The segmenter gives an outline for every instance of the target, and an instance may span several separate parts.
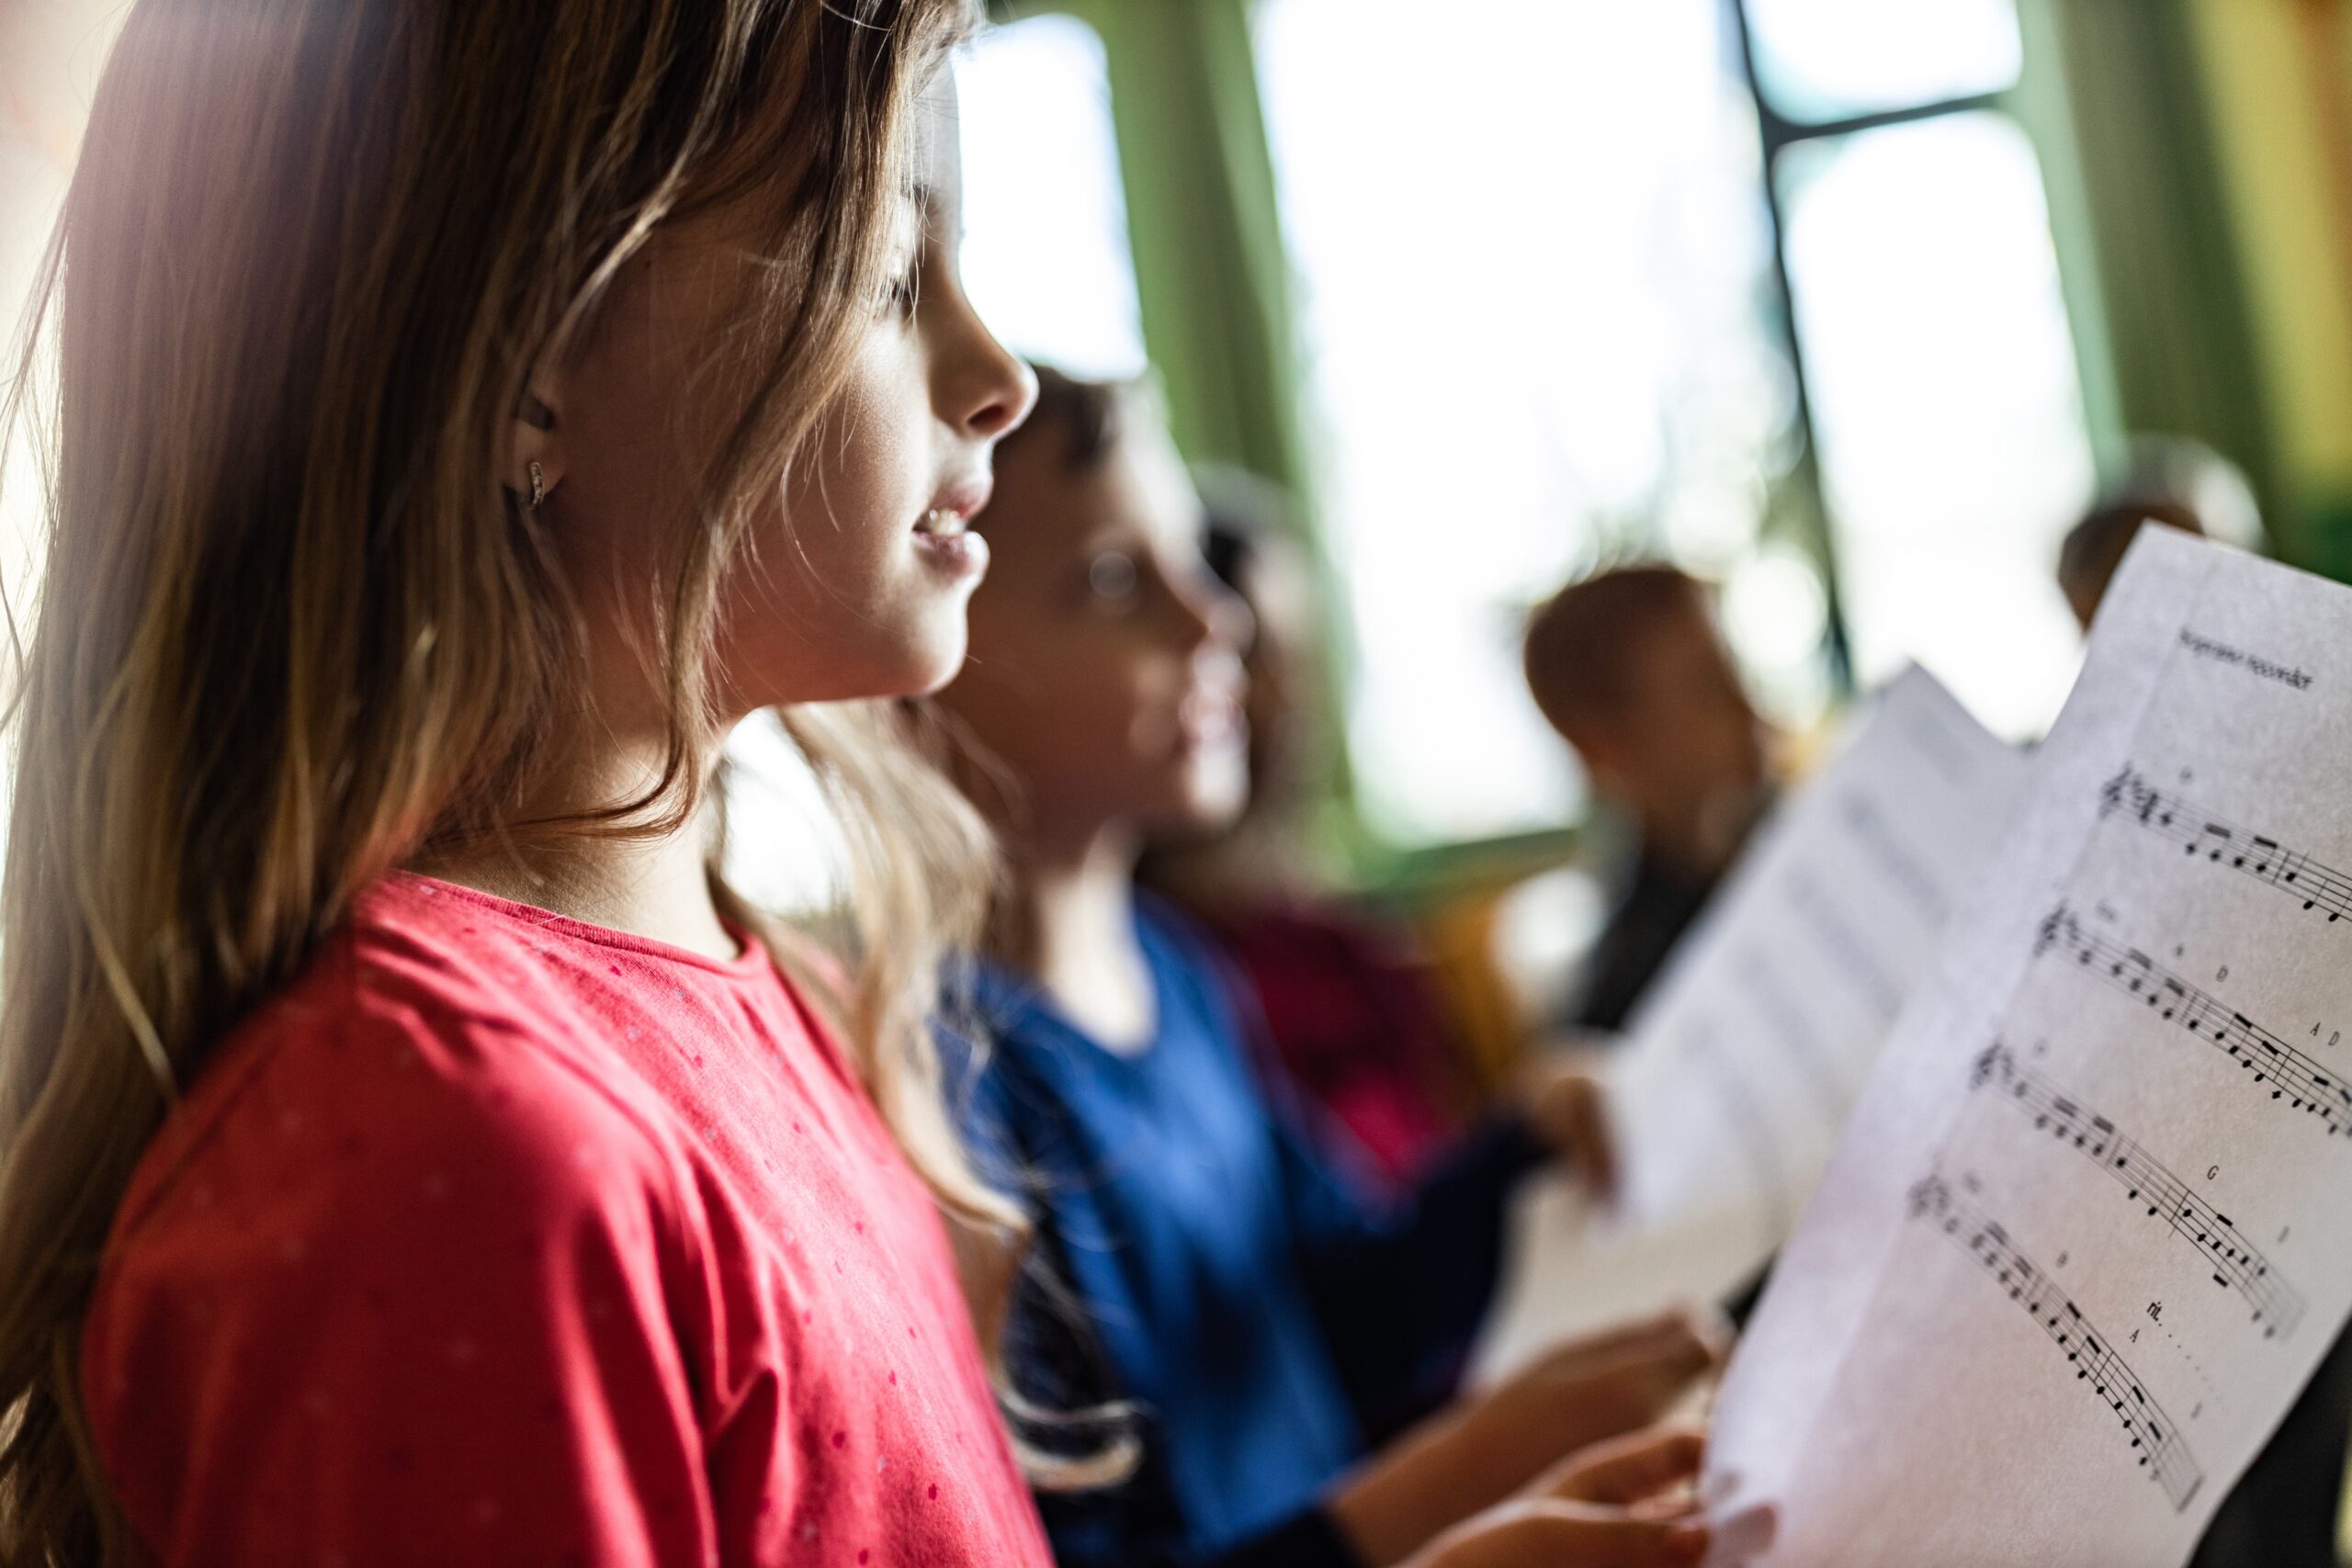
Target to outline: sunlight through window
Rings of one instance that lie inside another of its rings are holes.
[[[2073,674],[2077,634],[2052,580],[2057,542],[2092,483],[2089,446],[2037,161],[2023,134],[2006,118],[1978,112],[1793,147],[1782,163],[1792,275],[1856,662],[1865,681],[1888,676],[1908,657],[1927,662],[1996,731],[2035,734],[2053,717]]]
[[[1297,269],[1314,400],[1327,431],[1324,511],[1356,638],[1348,727],[1362,802],[1374,829],[1404,842],[1456,840],[1555,824],[1575,813],[1581,795],[1571,764],[1525,697],[1516,649],[1524,608],[1576,571],[1610,554],[1663,554],[1720,577],[1747,559],[1788,459],[1793,400],[1785,357],[1764,323],[1770,250],[1751,102],[1734,70],[1718,6],[1687,1],[1617,6],[1503,0],[1481,7],[1478,28],[1435,28],[1401,0],[1265,0],[1259,9],[1258,54],[1287,234]],[[1818,624],[1798,638],[1817,649]]]
[[[1012,351],[1090,377],[1129,377],[1144,369],[1145,357],[1102,39],[1085,22],[1048,14],[989,29],[969,49],[957,69],[965,175],[966,233],[961,260],[967,288],[980,315]]]

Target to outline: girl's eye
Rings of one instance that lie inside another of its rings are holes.
[[[1123,605],[1134,596],[1138,582],[1138,572],[1134,560],[1123,551],[1106,551],[1095,557],[1088,566],[1088,585],[1096,598],[1111,604]]]
[[[877,313],[895,314],[903,318],[912,318],[919,295],[917,262],[910,260],[905,266],[895,272],[886,285],[877,306]]]

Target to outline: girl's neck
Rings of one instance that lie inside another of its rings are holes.
[[[1030,972],[1066,1018],[1104,1047],[1119,1055],[1138,1054],[1148,1046],[1158,1025],[1155,986],[1134,919],[1133,877],[1137,850],[1129,834],[1107,829],[1058,846],[1022,845],[1015,856],[1008,955]]]
[[[734,958],[741,947],[720,917],[709,881],[710,821],[697,814],[672,829],[641,838],[582,836],[548,848],[526,851],[497,845],[417,868],[462,886],[717,958]],[[583,809],[582,803],[629,799],[660,775],[661,747],[657,744],[615,748],[614,754],[568,769],[555,802],[533,807],[532,817]]]

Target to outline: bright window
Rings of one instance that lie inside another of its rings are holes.
[[[965,177],[966,235],[961,256],[966,287],[983,318],[1012,351],[1086,377],[1125,377],[1142,371],[1145,358],[1102,39],[1087,24],[1068,16],[1044,15],[984,31],[957,69]]]
[[[2035,734],[2053,717],[2072,674],[2078,633],[2052,581],[2057,540],[2092,483],[2078,377],[2060,291],[2038,162],[2021,131],[2000,115],[1970,112],[1792,146],[1781,162],[1790,266],[1857,672],[1872,682],[1916,657],[1939,673],[1988,726],[2013,735]]]
[[[1409,0],[1260,0],[1257,51],[1286,232],[1297,271],[1313,397],[1325,431],[1322,511],[1354,634],[1349,735],[1362,805],[1373,828],[1405,843],[1465,839],[1550,825],[1574,815],[1581,795],[1571,763],[1526,698],[1516,657],[1520,622],[1529,604],[1601,555],[1662,553],[1719,576],[1747,564],[1792,451],[1792,389],[1786,356],[1766,323],[1770,250],[1752,102],[1736,71],[1722,9],[1711,0],[1641,0],[1640,5],[1487,0],[1473,26],[1437,26]],[[1799,664],[1817,663],[1819,592],[1794,639]]]
[[[2018,126],[1985,105],[2018,79],[2021,46],[2013,0],[1492,0],[1475,27],[1434,28],[1406,0],[1259,0],[1261,77],[1323,445],[1323,514],[1355,637],[1347,728],[1368,824],[1404,843],[1468,839],[1566,820],[1578,806],[1577,780],[1523,696],[1514,648],[1522,606],[1596,559],[1655,555],[1723,581],[1729,637],[1767,708],[1803,722],[1819,712],[1838,645],[1866,683],[1918,657],[1999,729],[2024,735],[2049,721],[2072,673],[2075,639],[2050,578],[2058,536],[2089,485],[2088,444],[2037,160]]]
[[[2021,62],[2020,38],[2012,0],[1745,0],[1756,41],[1758,81],[1775,108],[1792,118],[1816,121],[2005,90],[2017,81]]]

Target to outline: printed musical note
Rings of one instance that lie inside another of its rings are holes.
[[[2059,949],[2073,956],[2080,968],[2144,1000],[2150,1009],[2235,1059],[2256,1084],[2269,1087],[2271,1100],[2320,1117],[2331,1134],[2352,1134],[2352,1089],[2339,1075],[2133,949],[2112,941],[2085,925],[2063,904],[2041,922],[2035,948],[2036,956]]]
[[[2123,814],[2129,819],[2184,847],[2185,852],[2233,869],[2299,898],[2306,912],[2324,912],[2331,924],[2352,913],[2352,877],[2312,860],[2305,853],[2288,851],[2276,840],[2246,830],[2171,792],[2158,790],[2129,765],[2101,787],[2101,818]]]
[[[2153,1217],[2164,1219],[2174,1233],[2195,1247],[2219,1285],[2237,1292],[2248,1302],[2266,1338],[2291,1335],[2304,1310],[2301,1295],[2274,1273],[2267,1259],[2245,1239],[2236,1226],[2135,1141],[2119,1132],[2115,1125],[2018,1062],[2007,1047],[1996,1043],[1978,1058],[1972,1077],[1972,1088],[1995,1087],[2004,1100],[2102,1169]]]
[[[2017,1248],[1998,1224],[1978,1213],[1939,1177],[1932,1174],[1910,1190],[1912,1217],[1928,1221],[1977,1261],[2065,1354],[2067,1361],[2120,1418],[2141,1466],[2149,1467],[2177,1511],[2185,1511],[2202,1485],[2203,1474],[2173,1420],[2148,1393],[2138,1376],[2068,1297]]]

